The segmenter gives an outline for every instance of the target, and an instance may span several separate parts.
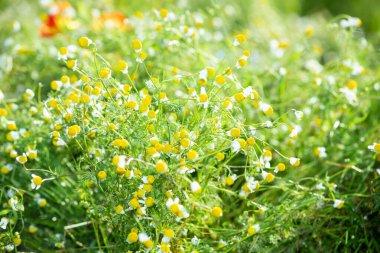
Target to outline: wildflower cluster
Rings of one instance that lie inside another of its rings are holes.
[[[36,45],[25,43],[24,30],[28,23],[13,22],[9,28],[10,37],[4,39],[4,53],[0,59],[0,80],[5,84],[0,96],[0,203],[0,251],[49,250],[93,250],[133,252],[229,252],[279,250],[305,250],[315,247],[322,251],[332,249],[354,251],[379,248],[375,240],[378,205],[380,169],[380,139],[378,135],[378,92],[380,87],[374,46],[361,34],[361,19],[343,15],[328,23],[323,17],[297,18],[278,13],[265,0],[247,4],[246,9],[252,10],[253,19],[240,26],[235,25],[244,8],[235,3],[210,5],[207,13],[200,11],[184,12],[189,3],[177,9],[169,5],[145,11],[132,4],[117,11],[93,4],[90,12],[79,3],[60,1],[41,1],[38,39]],[[15,99],[10,91],[21,79],[23,84]]]

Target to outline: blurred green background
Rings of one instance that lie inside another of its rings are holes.
[[[374,35],[380,35],[380,0],[265,0],[281,12],[286,13],[294,13],[303,16],[307,16],[321,14],[329,18],[342,14],[346,14],[351,16],[358,17],[363,20],[363,28],[369,37],[374,37]],[[250,19],[250,5],[253,5],[255,2],[264,0],[236,0],[232,2],[223,0],[212,0],[208,1],[200,0],[192,0],[192,6],[197,9],[200,8],[207,8],[207,4],[217,4],[215,5],[232,4],[238,6],[245,15],[241,17],[234,17],[237,18],[242,19],[243,22]]]
[[[341,14],[347,14],[351,16],[355,16],[361,18],[363,22],[363,27],[367,34],[372,35],[380,33],[380,0],[265,0],[274,6],[282,12],[299,14],[303,16],[312,15],[321,13],[328,17],[332,17]],[[195,9],[207,9],[208,6],[213,5],[223,5],[232,4],[236,6],[239,6],[245,15],[239,18],[248,20],[250,17],[250,6],[257,1],[263,1],[261,0],[236,0],[232,2],[227,0],[192,0],[188,6],[191,6]],[[163,7],[167,7],[180,4],[188,1],[184,0],[169,0],[165,1],[147,0],[132,1],[118,0],[109,0],[108,2],[114,6],[122,5],[125,6],[126,4],[132,8],[137,7],[142,10],[154,7],[158,8]],[[11,5],[17,8],[17,3],[20,3],[26,0],[0,0],[0,12]],[[39,4],[36,0],[34,4]],[[32,2],[26,1],[31,4]]]
[[[285,0],[273,0],[276,6],[282,10],[286,12],[295,12],[301,15],[312,15],[316,13],[323,13],[330,16],[335,16],[341,14],[346,14],[357,17],[361,18],[363,22],[363,27],[366,32],[370,34],[379,33],[380,27],[380,0]]]

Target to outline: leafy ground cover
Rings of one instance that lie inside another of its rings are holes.
[[[2,5],[0,73],[1,84],[0,101],[0,203],[0,248],[8,252],[292,252],[378,252],[380,247],[376,237],[379,233],[379,202],[380,150],[379,123],[380,91],[378,49],[364,34],[360,18],[343,15],[332,18],[321,16],[302,17],[277,11],[268,1],[207,2],[201,9],[202,3],[185,1],[165,6],[150,2],[146,4],[105,1],[91,2],[42,1],[38,4],[21,1]],[[15,17],[16,10],[24,14]]]

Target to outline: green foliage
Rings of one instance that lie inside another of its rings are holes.
[[[364,36],[360,19],[344,15],[328,20],[322,16],[300,17],[273,8],[270,1],[220,1],[168,2],[164,10],[159,2],[97,1],[43,2],[39,5],[23,2],[2,4],[0,74],[1,87],[0,100],[0,249],[6,251],[60,251],[145,252],[378,252],[380,175],[379,112],[379,59],[373,42]],[[14,18],[15,8],[27,14]],[[298,1],[291,1],[294,9],[301,8]],[[39,31],[32,21],[38,19]]]

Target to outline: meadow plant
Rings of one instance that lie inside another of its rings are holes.
[[[303,18],[278,13],[265,0],[250,4],[255,18],[243,26],[234,25],[233,19],[239,10],[238,5],[214,3],[209,9],[181,15],[168,8],[158,8],[144,12],[136,11],[129,17],[108,8],[87,13],[80,3],[42,1],[47,14],[42,17],[39,33],[44,39],[27,49],[20,44],[23,34],[8,35],[20,31],[20,24],[14,23],[0,35],[7,36],[0,66],[4,92],[0,92],[0,188],[0,249],[9,252],[25,251],[152,252],[283,252],[294,251],[317,252],[333,251],[376,252],[380,247],[375,237],[379,232],[379,178],[380,174],[379,99],[380,82],[375,46],[362,35],[360,18],[342,15],[328,22],[322,17]],[[16,98],[9,91],[20,79],[24,83]],[[33,59],[35,64],[23,65]]]

